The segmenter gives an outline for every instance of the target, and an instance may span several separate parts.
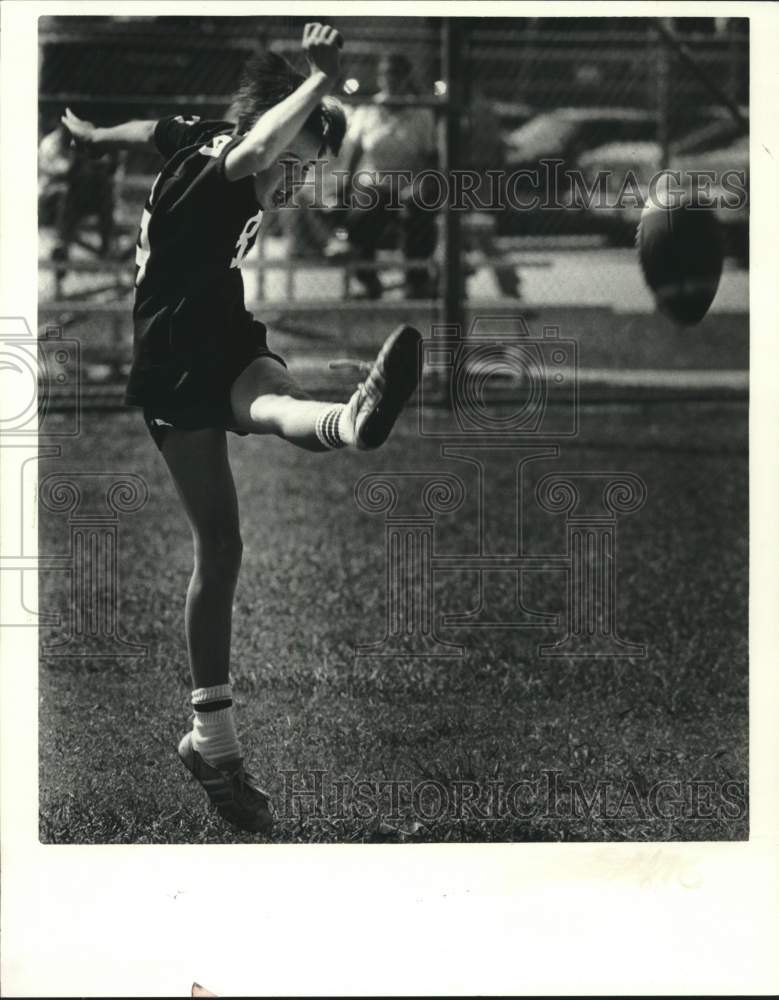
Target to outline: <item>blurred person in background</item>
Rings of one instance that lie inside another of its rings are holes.
[[[75,241],[79,225],[89,216],[96,216],[99,239],[99,253],[103,256],[110,254],[114,230],[115,188],[114,182],[118,161],[115,153],[95,160],[78,155],[72,145],[70,132],[62,123],[41,138],[38,154],[39,178],[38,188],[40,225],[53,227],[56,234],[51,256],[54,261],[67,262],[71,245]],[[64,276],[64,268],[58,271],[59,280]]]
[[[352,182],[345,225],[353,255],[363,260],[374,261],[377,249],[385,243],[388,226],[396,219],[400,224],[402,249],[406,259],[424,260],[431,257],[436,245],[436,217],[434,212],[421,207],[420,202],[432,203],[437,193],[431,195],[413,180],[399,188],[400,209],[389,207],[393,198],[392,183],[380,179],[381,172],[411,171],[412,177],[436,165],[435,123],[432,110],[420,107],[398,107],[385,103],[391,98],[414,96],[417,92],[413,81],[411,62],[402,53],[391,53],[381,58],[378,67],[378,92],[370,103],[357,107],[349,119],[344,157]],[[406,297],[412,299],[429,298],[435,294],[435,285],[426,266],[407,270],[405,283]],[[380,299],[384,288],[376,271],[365,268],[355,273],[369,298]],[[360,196],[363,202],[371,201],[374,206],[365,208],[355,203],[354,182],[357,178],[362,192],[371,192]]]

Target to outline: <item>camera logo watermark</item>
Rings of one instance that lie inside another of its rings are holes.
[[[578,346],[575,340],[562,338],[558,327],[544,325],[541,338],[533,338],[523,317],[485,316],[476,318],[466,336],[457,327],[433,326],[431,338],[423,343],[423,363],[427,376],[419,390],[418,425],[420,436],[446,439],[496,437],[511,439],[521,436],[561,438],[575,436],[578,431]],[[438,395],[442,384],[447,385],[451,402],[449,423],[442,423],[439,411],[429,405],[431,396]]]
[[[617,619],[619,518],[639,511],[647,498],[646,484],[633,472],[593,470],[536,474],[536,463],[559,459],[562,446],[579,431],[578,354],[576,341],[560,337],[557,327],[544,327],[541,338],[532,338],[523,318],[482,317],[475,320],[465,338],[457,327],[434,327],[431,338],[422,345],[426,373],[419,393],[418,434],[441,442],[440,456],[467,465],[469,473],[409,472],[369,473],[357,482],[354,496],[361,511],[385,516],[386,618],[384,635],[372,643],[357,646],[356,656],[462,656],[465,648],[451,633],[465,629],[564,629],[558,640],[537,644],[538,657],[645,657],[646,646],[624,639]],[[470,492],[476,511],[475,537],[466,554],[442,552],[437,540],[442,518],[457,516]],[[435,608],[436,579],[449,573],[469,574],[477,580],[476,607],[442,613]],[[562,587],[563,614],[532,608],[525,596],[527,583],[534,574],[545,574]],[[555,516],[562,524],[561,550],[544,552],[527,544],[530,513]],[[506,510],[515,512],[510,536],[505,528]],[[432,405],[444,393],[451,404],[445,408]]]
[[[50,657],[104,657],[145,656],[146,648],[123,637],[119,625],[120,515],[137,512],[148,500],[148,486],[140,476],[119,472],[56,472],[38,482],[38,459],[60,459],[64,442],[79,436],[81,427],[80,343],[64,336],[61,327],[49,326],[37,339],[22,316],[0,318],[0,375],[3,379],[0,415],[0,456],[3,466],[2,553],[0,557],[0,627],[46,627],[58,634],[41,644],[41,654]],[[39,550],[37,543],[36,501],[47,513],[67,515],[67,536],[63,555]],[[69,582],[66,615],[37,609],[38,577],[56,572]]]
[[[2,407],[0,411],[0,437],[4,441],[10,439],[40,437],[66,438],[77,436],[80,430],[80,346],[77,340],[63,337],[61,327],[49,326],[42,337],[36,339],[23,317],[0,318],[0,374],[3,378]],[[52,398],[56,393],[59,419],[52,420]]]

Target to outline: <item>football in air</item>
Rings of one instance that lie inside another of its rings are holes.
[[[706,314],[717,293],[723,265],[723,239],[714,208],[702,204],[670,183],[667,175],[648,198],[640,218],[636,239],[641,267],[646,282],[652,292],[659,311],[679,325],[691,326],[700,322]]]

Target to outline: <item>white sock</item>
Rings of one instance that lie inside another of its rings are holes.
[[[227,760],[241,756],[241,749],[236,730],[232,700],[231,684],[195,689],[192,693],[192,706],[195,712],[192,741],[193,748],[209,763],[215,766]]]
[[[338,423],[337,428],[338,436],[344,446],[355,446],[355,415],[354,408],[356,404],[354,398],[355,393],[349,403],[342,406],[338,418]]]
[[[344,404],[337,404],[325,412],[316,420],[315,431],[318,440],[328,449],[337,449],[345,447],[349,442],[349,438],[344,436],[342,424],[342,417],[347,408]]]

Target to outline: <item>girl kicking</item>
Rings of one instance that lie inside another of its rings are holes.
[[[345,405],[315,401],[291,378],[282,359],[267,347],[266,328],[245,309],[240,265],[254,244],[264,210],[286,205],[312,165],[328,154],[337,155],[346,130],[343,107],[329,94],[340,72],[341,37],[333,28],[316,23],[305,25],[302,45],[311,73],[304,79],[280,56],[269,53],[251,60],[233,104],[238,124],[177,116],[98,129],[67,111],[62,119],[77,145],[98,149],[152,142],[166,161],[152,187],[142,217],[136,255],[137,273],[134,311],[134,358],[126,393],[126,403],[143,408],[144,420],[169,469],[194,537],[194,567],[186,598],[185,625],[192,680],[193,727],[180,741],[178,755],[206,792],[221,816],[244,830],[268,833],[273,823],[270,799],[244,767],[234,718],[230,678],[231,614],[242,549],[236,492],[228,457],[226,434],[274,434],[309,451],[376,448],[386,440],[399,413],[419,383],[420,333],[408,326],[399,327],[385,342],[367,377]]]

